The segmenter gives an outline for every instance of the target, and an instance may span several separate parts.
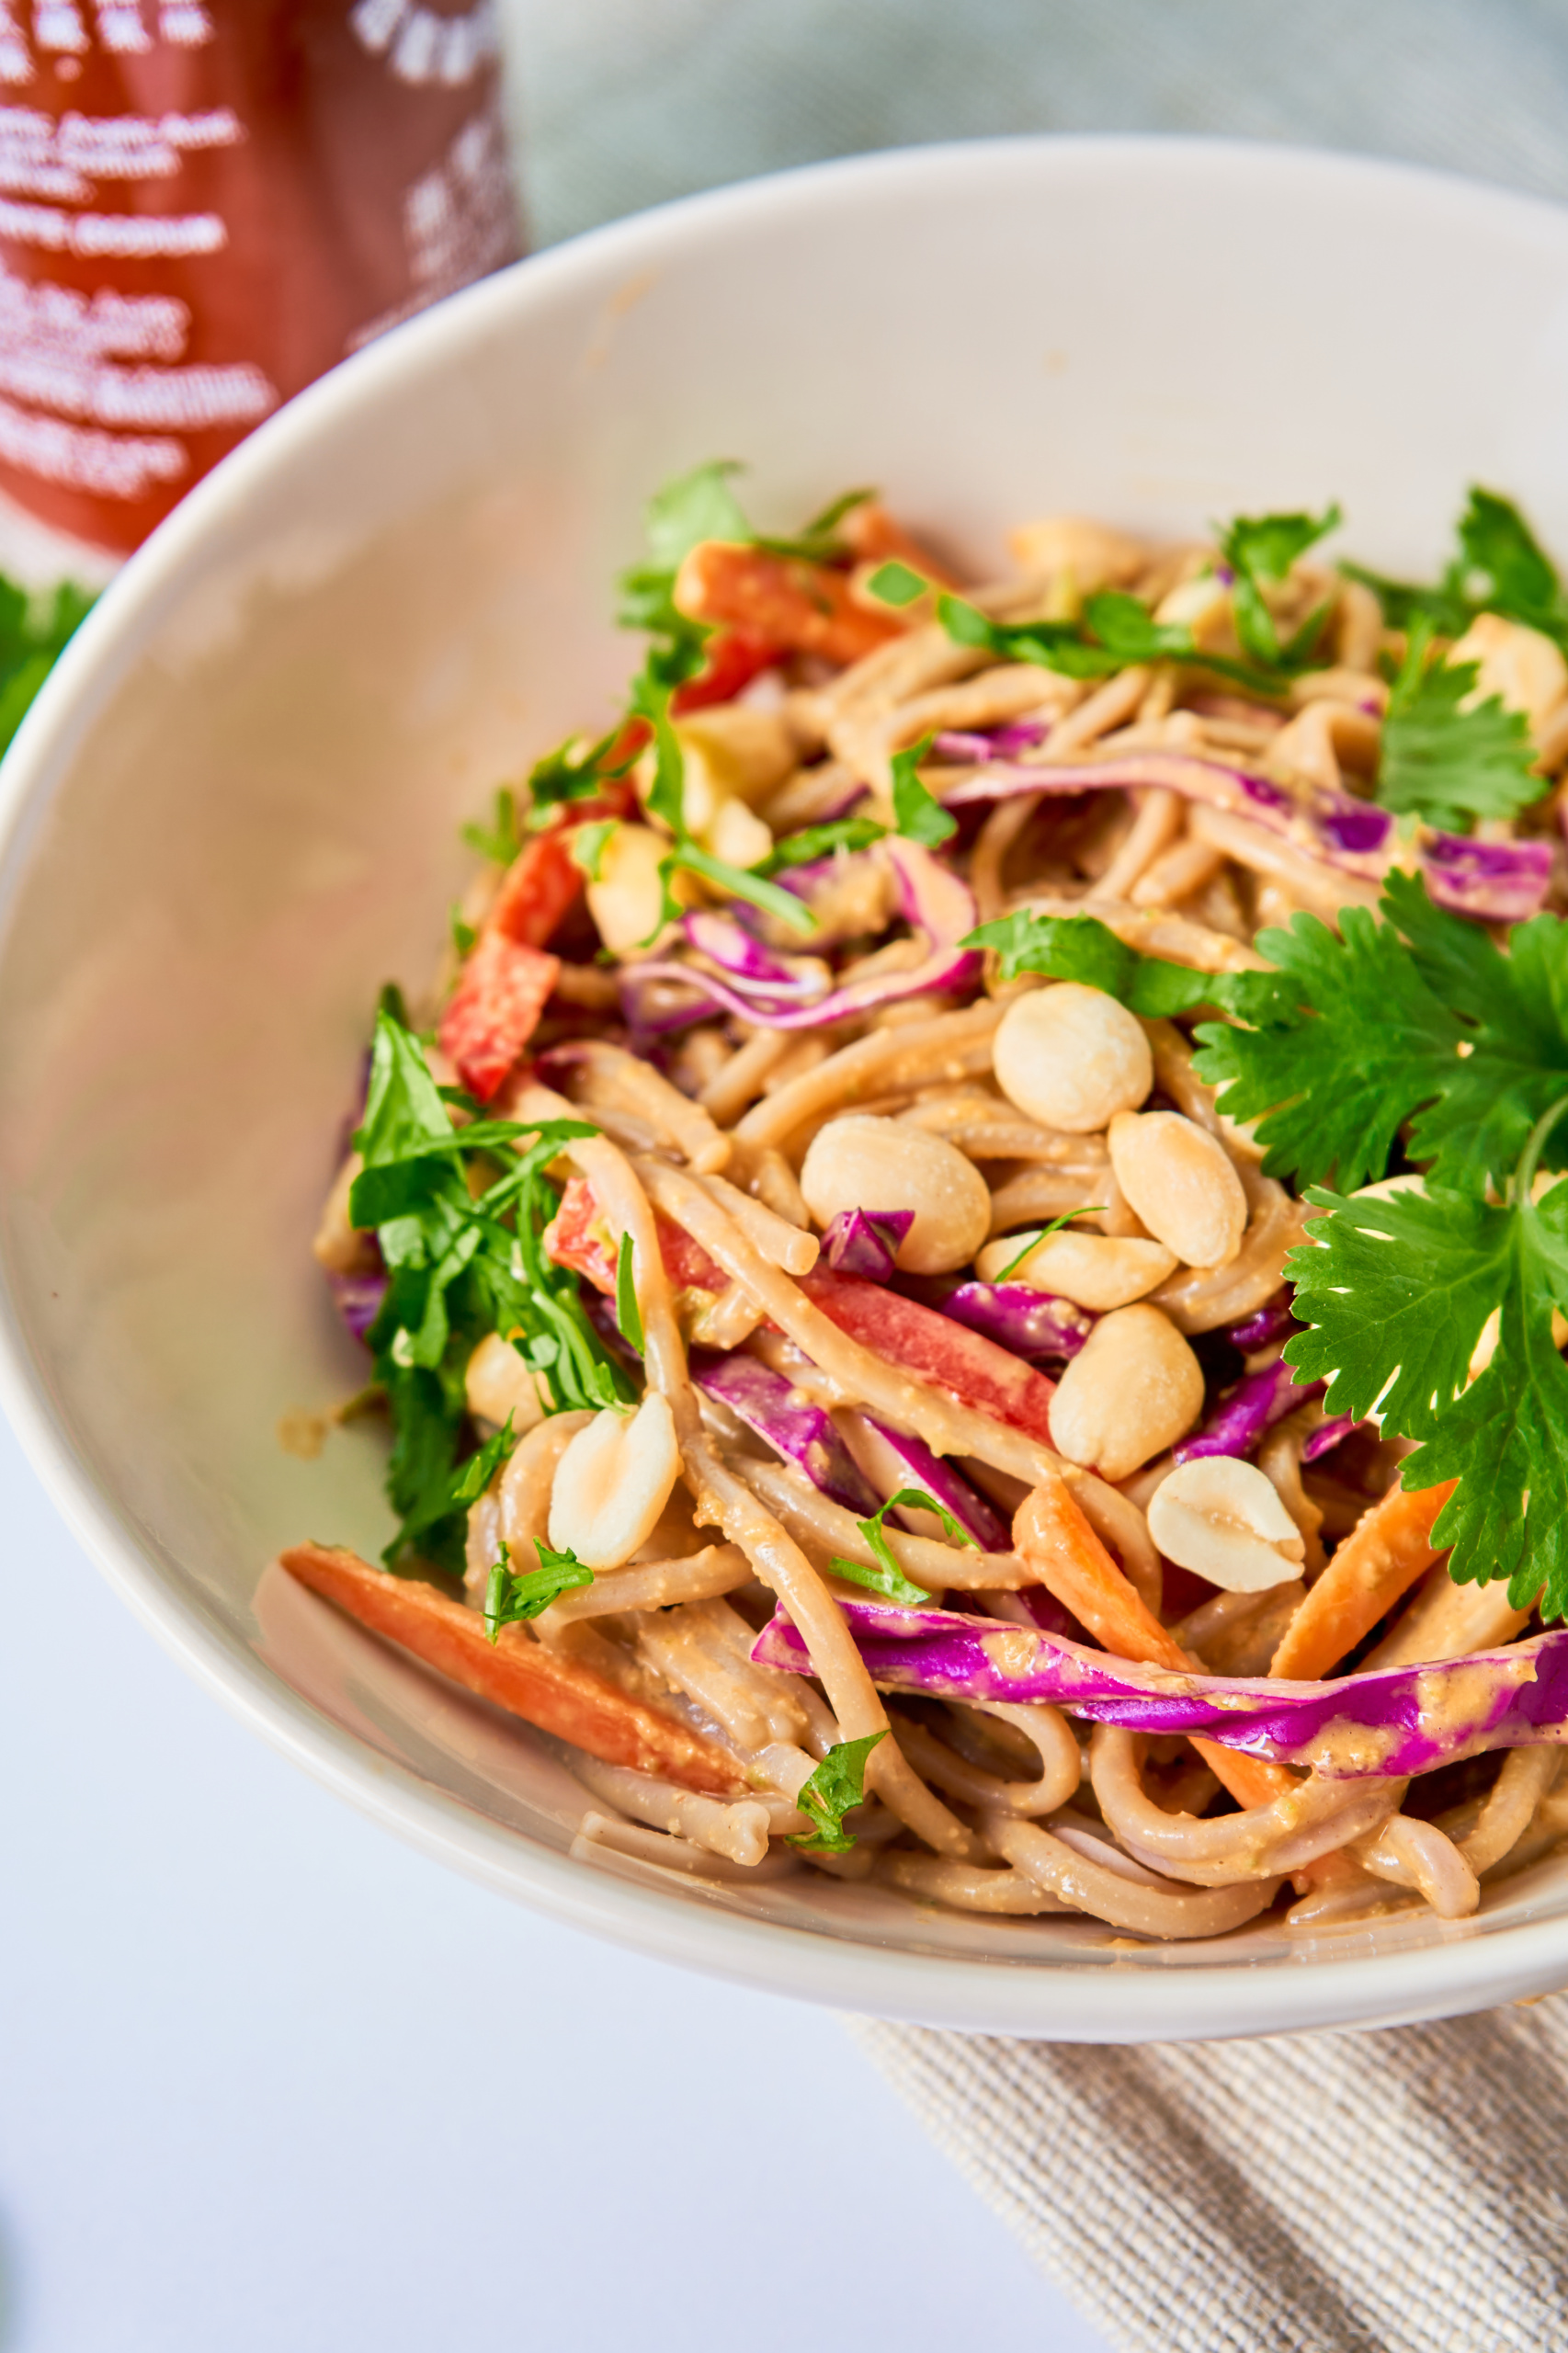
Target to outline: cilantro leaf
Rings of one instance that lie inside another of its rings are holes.
[[[1311,1327],[1287,1343],[1286,1358],[1310,1378],[1331,1377],[1327,1411],[1365,1413],[1380,1400],[1384,1431],[1420,1441],[1404,1466],[1403,1483],[1413,1489],[1459,1480],[1434,1529],[1434,1543],[1452,1546],[1449,1572],[1459,1582],[1508,1579],[1512,1606],[1528,1608],[1542,1586],[1542,1614],[1558,1618],[1568,1609],[1568,1459],[1557,1435],[1568,1425],[1568,1370],[1551,1338],[1552,1308],[1568,1304],[1568,1184],[1559,1182],[1538,1206],[1528,1199],[1536,1147],[1563,1107],[1549,1108],[1521,1162],[1509,1203],[1493,1205],[1472,1195],[1428,1188],[1382,1200],[1353,1202],[1314,1189],[1308,1198],[1330,1214],[1312,1226],[1315,1243],[1290,1254],[1297,1314]],[[1472,1383],[1468,1373],[1476,1345],[1494,1313],[1499,1326],[1491,1360]]]
[[[1210,973],[1142,954],[1125,944],[1108,926],[1091,915],[1052,917],[1024,909],[979,926],[960,942],[962,947],[993,949],[1001,958],[1004,980],[1027,972],[1080,983],[1116,997],[1142,1018],[1171,1017],[1201,1006],[1214,1006],[1253,1019],[1273,1008],[1278,995],[1278,982],[1267,972]]]
[[[730,486],[730,478],[744,470],[737,460],[704,462],[664,485],[649,498],[644,510],[644,532],[651,565],[673,573],[693,548],[706,540],[749,541],[754,534]]]
[[[1513,503],[1495,494],[1472,485],[1466,509],[1457,528],[1460,554],[1449,569],[1445,585],[1464,597],[1471,611],[1488,609],[1518,620],[1562,642],[1568,635],[1568,605],[1555,569]]]
[[[611,817],[579,824],[571,829],[567,847],[569,857],[589,881],[600,880],[603,857],[609,839],[618,829],[620,820]]]
[[[1042,1227],[1029,1231],[1017,1253],[992,1279],[994,1284],[1004,1284],[1020,1263],[1035,1251],[1044,1240],[1065,1229],[1081,1217],[1102,1213],[1107,1205],[1085,1205],[1059,1214]]]
[[[466,958],[475,944],[478,936],[477,929],[464,918],[458,904],[454,902],[449,910],[449,924],[452,946],[460,958]]]
[[[560,806],[596,798],[604,784],[626,775],[638,755],[634,747],[619,761],[610,764],[610,756],[619,743],[622,731],[617,727],[585,747],[578,737],[570,737],[537,763],[528,774],[529,824],[535,826],[547,823]]]
[[[489,1572],[485,1591],[484,1623],[491,1644],[496,1643],[502,1626],[528,1621],[540,1615],[564,1592],[592,1585],[595,1573],[578,1561],[572,1550],[553,1551],[537,1537],[533,1540],[540,1558],[540,1567],[530,1571],[513,1571],[508,1543],[501,1541],[498,1559]]]
[[[903,837],[931,848],[950,838],[957,831],[957,821],[943,809],[919,779],[916,771],[920,763],[929,756],[936,738],[929,733],[915,744],[892,755],[892,801],[896,832]]]
[[[1437,634],[1459,638],[1477,613],[1487,609],[1537,629],[1568,650],[1568,603],[1555,569],[1514,504],[1496,494],[1473,485],[1456,529],[1458,547],[1439,583],[1431,585],[1398,581],[1347,562],[1340,569],[1378,595],[1387,624],[1402,630],[1424,620]]]
[[[888,1735],[886,1728],[857,1740],[833,1745],[798,1793],[796,1804],[816,1825],[811,1833],[792,1835],[787,1842],[805,1852],[846,1853],[857,1843],[843,1826],[845,1814],[864,1802],[864,1777],[870,1752]]]
[[[1342,521],[1341,509],[1334,503],[1318,517],[1303,512],[1272,514],[1256,517],[1238,517],[1218,536],[1221,553],[1231,573],[1231,608],[1237,636],[1244,653],[1262,668],[1290,675],[1309,665],[1331,607],[1324,603],[1307,618],[1287,644],[1281,644],[1276,621],[1262,593],[1263,584],[1282,584],[1295,562]]]
[[[1260,667],[1201,650],[1186,624],[1158,624],[1141,600],[1126,592],[1105,590],[1085,599],[1082,621],[1041,620],[1015,623],[994,622],[964,599],[946,594],[937,599],[937,617],[953,642],[989,654],[998,661],[1034,664],[1078,679],[1108,676],[1133,664],[1173,661],[1223,676],[1263,696],[1278,695],[1283,681]]]
[[[56,660],[95,601],[94,595],[67,582],[45,597],[36,597],[0,574],[0,752],[7,747]]]
[[[877,1563],[874,1567],[834,1555],[830,1563],[833,1573],[904,1606],[918,1606],[931,1601],[931,1591],[904,1577],[893,1555],[884,1529],[887,1512],[902,1506],[935,1514],[953,1542],[972,1547],[975,1541],[947,1509],[922,1489],[904,1488],[889,1497],[873,1517],[857,1523]]]
[[[755,534],[755,543],[778,555],[821,563],[844,562],[852,552],[836,528],[847,513],[877,496],[871,488],[857,488],[839,494],[791,539]]]
[[[873,818],[851,815],[808,826],[776,842],[773,850],[751,870],[755,875],[767,876],[824,858],[841,848],[850,851],[862,850],[885,836],[888,829]]]
[[[1549,782],[1532,772],[1535,753],[1525,715],[1509,710],[1495,694],[1471,709],[1460,708],[1478,685],[1479,665],[1430,661],[1431,623],[1418,616],[1410,627],[1406,656],[1392,689],[1382,733],[1377,786],[1378,801],[1399,814],[1414,814],[1451,832],[1467,833],[1474,817],[1509,817],[1540,798]]]
[[[1483,929],[1433,905],[1420,879],[1395,870],[1385,881],[1381,923],[1361,908],[1342,911],[1340,938],[1312,915],[1298,913],[1288,930],[1265,930],[1256,943],[1280,973],[1278,995],[1260,1014],[1237,1002],[1226,1009],[1256,1027],[1200,1027],[1197,1074],[1221,1091],[1221,1108],[1233,1120],[1258,1119],[1267,1172],[1314,1182],[1334,1176],[1344,1191],[1383,1174],[1398,1131],[1411,1120],[1410,1151],[1440,1186],[1476,1188],[1508,1175],[1543,1111],[1568,1088],[1568,926],[1548,914],[1516,927],[1506,954]],[[1549,1168],[1568,1165],[1568,1143],[1548,1140],[1543,1155]]]

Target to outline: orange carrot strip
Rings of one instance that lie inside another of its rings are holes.
[[[518,1627],[504,1627],[493,1648],[481,1616],[429,1586],[376,1570],[350,1551],[305,1543],[283,1552],[280,1563],[299,1581],[477,1695],[603,1760],[662,1777],[696,1790],[728,1795],[743,1787],[737,1768],[716,1745],[631,1698],[584,1666],[533,1640]]]
[[[712,540],[699,543],[687,553],[677,573],[673,598],[678,609],[691,618],[719,627],[743,630],[785,649],[816,654],[837,665],[849,665],[904,631],[906,623],[883,613],[870,611],[854,601],[847,574],[748,545]]]
[[[1056,1597],[1111,1654],[1182,1672],[1202,1671],[1145,1605],[1094,1531],[1062,1475],[1051,1472],[1019,1507],[1013,1529],[1015,1548]],[[1244,1809],[1263,1805],[1300,1785],[1280,1768],[1205,1739],[1194,1739],[1193,1745]]]
[[[1277,1649],[1268,1670],[1271,1676],[1301,1679],[1324,1677],[1366,1635],[1439,1555],[1430,1541],[1433,1524],[1457,1483],[1451,1482],[1414,1492],[1396,1485],[1365,1513],[1309,1591]]]

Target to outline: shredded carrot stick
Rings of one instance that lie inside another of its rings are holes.
[[[743,1785],[736,1768],[718,1746],[638,1702],[590,1670],[536,1642],[517,1627],[504,1627],[492,1647],[481,1616],[427,1585],[376,1570],[351,1552],[306,1543],[283,1552],[280,1563],[299,1581],[470,1690],[604,1761],[653,1774],[699,1791],[729,1794]]]
[[[1062,1475],[1051,1472],[1019,1507],[1013,1529],[1015,1549],[1039,1574],[1042,1582],[1112,1655],[1184,1672],[1202,1671],[1146,1606],[1094,1531]],[[1281,1768],[1201,1738],[1192,1744],[1244,1809],[1265,1804],[1299,1785]]]
[[[1329,1673],[1438,1557],[1430,1541],[1433,1524],[1457,1483],[1450,1482],[1414,1492],[1396,1485],[1366,1512],[1310,1590],[1278,1645],[1269,1669],[1270,1676],[1313,1680]]]
[[[722,628],[738,628],[789,650],[814,654],[838,665],[851,664],[903,632],[905,624],[889,615],[871,611],[853,601],[848,574],[748,545],[710,540],[694,546],[680,565],[673,597],[677,608],[688,617]]]

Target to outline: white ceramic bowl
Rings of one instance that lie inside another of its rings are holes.
[[[501,1891],[662,1957],[857,2010],[1063,2040],[1226,2036],[1454,2013],[1568,1982],[1568,1863],[1537,1867],[1461,1925],[1411,1918],[1312,1941],[1264,1927],[1216,1946],[1134,1949],[1091,1922],[964,1919],[804,1875],[746,1896],[567,1855],[583,1792],[533,1739],[392,1654],[262,1566],[280,1542],[312,1533],[375,1552],[386,1529],[375,1431],[351,1429],[308,1464],[279,1450],[279,1415],[342,1395],[363,1363],[338,1332],[307,1249],[378,983],[426,974],[465,865],[454,825],[542,747],[603,712],[632,654],[609,625],[612,572],[635,551],[641,501],[665,476],[711,454],[748,458],[758,514],[791,519],[847,483],[880,483],[900,512],[992,572],[1008,523],[1062,507],[1179,531],[1231,511],[1343,501],[1358,551],[1390,567],[1431,568],[1472,478],[1520,494],[1551,544],[1568,551],[1568,213],[1406,170],[1265,149],[1108,140],[981,144],[823,167],[685,203],[599,233],[489,281],[375,346],[280,414],[198,490],[113,586],[70,649],[5,764],[0,911],[0,1131],[6,1404],[66,1513],[114,1583],[190,1670],[268,1738],[372,1816]]]

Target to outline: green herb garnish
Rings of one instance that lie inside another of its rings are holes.
[[[387,1483],[401,1527],[382,1558],[394,1568],[415,1558],[458,1574],[463,1563],[464,1511],[503,1457],[472,1446],[463,1390],[468,1359],[482,1338],[500,1331],[543,1381],[551,1411],[631,1401],[633,1391],[585,1315],[574,1275],[547,1259],[540,1237],[559,1198],[543,1172],[566,1142],[598,1132],[588,1123],[566,1120],[531,1130],[511,1121],[480,1119],[458,1129],[405,1023],[384,1006],[378,1017],[366,1116],[355,1141],[365,1164],[352,1188],[349,1214],[358,1228],[374,1228],[390,1278],[386,1299],[368,1336],[395,1432]],[[469,1188],[468,1168],[486,1169],[494,1159],[503,1171],[476,1195]]]
[[[1326,602],[1313,610],[1284,644],[1262,591],[1265,584],[1281,585],[1299,558],[1338,526],[1343,517],[1336,503],[1317,517],[1302,512],[1237,517],[1218,535],[1221,553],[1233,576],[1230,588],[1231,607],[1237,637],[1245,654],[1263,670],[1289,677],[1310,666],[1332,606]]]
[[[1473,662],[1456,665],[1430,659],[1432,623],[1418,614],[1410,624],[1406,657],[1392,686],[1382,732],[1377,790],[1379,803],[1399,814],[1414,814],[1442,829],[1467,834],[1475,817],[1510,817],[1542,797],[1548,780],[1532,771],[1535,754],[1527,721],[1494,694],[1469,709],[1460,707],[1476,689],[1480,668]]]
[[[1086,1205],[1060,1214],[1040,1229],[1031,1233],[1016,1254],[992,1279],[994,1284],[1002,1283],[1048,1238],[1069,1226],[1079,1218],[1103,1212],[1106,1205]]]
[[[578,1561],[573,1551],[553,1552],[539,1538],[533,1539],[540,1565],[532,1571],[516,1572],[511,1569],[509,1546],[502,1540],[498,1559],[489,1572],[485,1591],[484,1623],[491,1644],[495,1644],[502,1626],[528,1621],[538,1617],[566,1591],[593,1585],[595,1573]]]
[[[975,1540],[940,1504],[923,1490],[905,1487],[889,1498],[873,1517],[856,1523],[877,1563],[874,1567],[835,1556],[829,1563],[834,1574],[876,1592],[891,1601],[905,1606],[918,1606],[931,1601],[931,1592],[904,1577],[892,1553],[884,1525],[888,1511],[903,1506],[927,1511],[937,1516],[953,1542],[972,1547]]]
[[[885,837],[888,828],[869,817],[850,815],[804,828],[778,841],[770,853],[751,871],[756,875],[767,876],[826,858],[837,850],[858,851]]]
[[[936,738],[929,733],[915,744],[892,755],[892,803],[896,830],[901,836],[932,848],[950,838],[957,832],[957,822],[935,799],[919,779],[916,769],[931,752]]]
[[[888,1735],[885,1728],[857,1740],[834,1745],[801,1789],[795,1803],[816,1825],[810,1834],[793,1834],[787,1841],[802,1851],[838,1854],[848,1852],[857,1842],[843,1827],[845,1814],[864,1802],[864,1778],[870,1753]]]
[[[631,1348],[640,1357],[645,1355],[645,1337],[635,1286],[634,1254],[635,1245],[629,1233],[622,1236],[618,1251],[616,1290],[616,1318],[618,1327]]]
[[[1274,974],[1255,972],[1210,973],[1145,955],[1129,947],[1101,921],[1089,915],[1056,917],[1024,909],[979,926],[960,943],[961,947],[990,949],[999,955],[1005,981],[1028,972],[1092,986],[1116,997],[1142,1018],[1167,1018],[1206,1005],[1254,1018],[1276,1002],[1280,985]]]
[[[896,608],[904,608],[928,591],[932,584],[907,564],[897,559],[890,559],[870,574],[865,584],[866,591],[881,601]]]

